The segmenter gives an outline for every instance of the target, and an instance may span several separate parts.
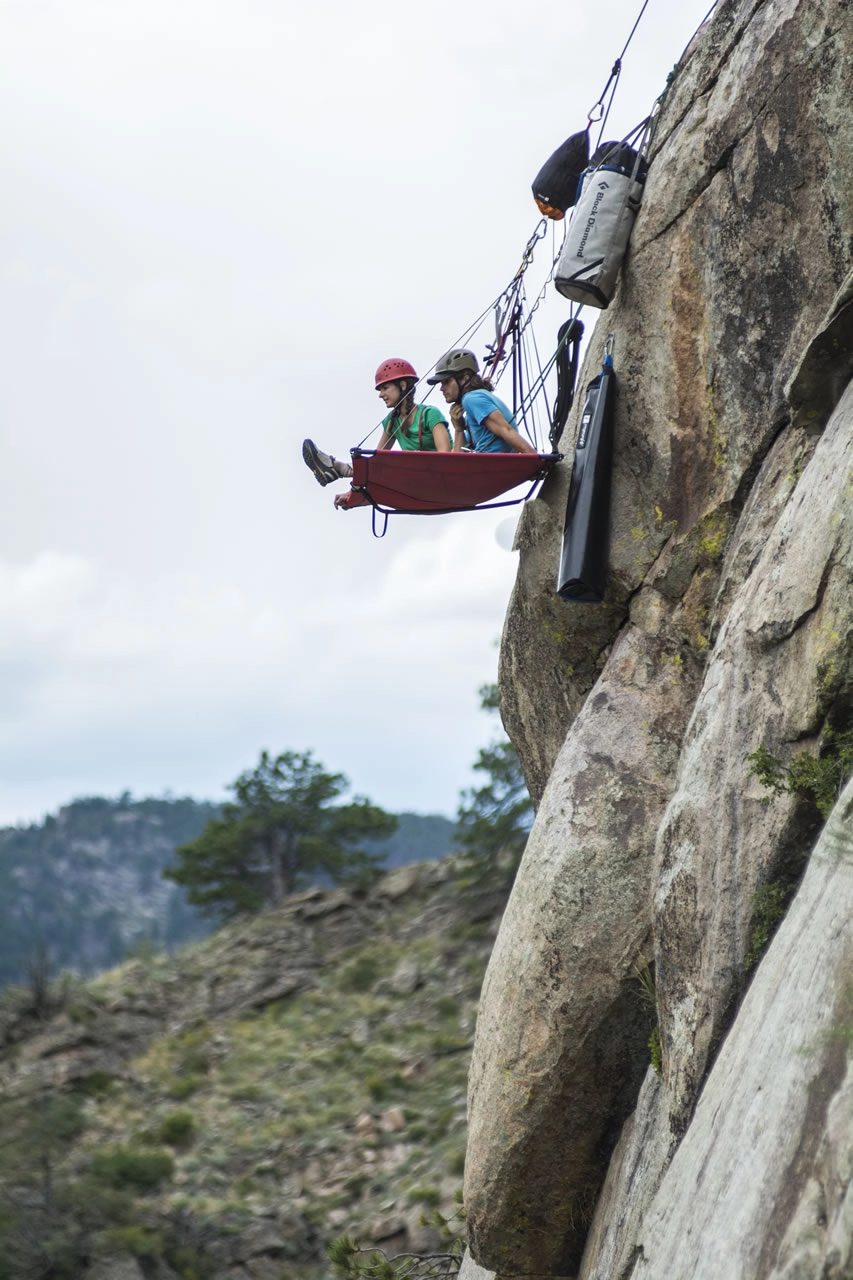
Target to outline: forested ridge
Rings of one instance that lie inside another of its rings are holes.
[[[214,924],[186,901],[185,889],[163,878],[163,869],[173,861],[176,848],[198,837],[209,820],[219,815],[221,806],[187,797],[135,798],[126,793],[116,798],[92,797],[77,799],[39,823],[0,829],[0,897],[3,927],[0,931],[0,986],[27,978],[33,965],[48,966],[53,973],[68,967],[88,976],[112,966],[140,949],[171,949],[207,935]],[[385,868],[440,857],[451,849],[456,825],[443,815],[399,814],[396,834],[371,846]]]

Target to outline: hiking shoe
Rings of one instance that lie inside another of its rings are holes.
[[[319,449],[312,440],[306,438],[303,442],[302,451],[303,458],[306,464],[312,471],[318,483],[324,486],[339,479],[339,474],[334,464],[334,459]]]

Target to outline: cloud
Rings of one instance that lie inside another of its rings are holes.
[[[495,644],[513,561],[496,547],[490,527],[467,530],[459,523],[396,550],[372,578],[328,579],[302,616],[292,597],[257,594],[248,586],[177,575],[151,583],[116,574],[79,556],[49,550],[22,564],[0,563],[3,694],[0,698],[0,757],[7,779],[61,776],[79,790],[78,776],[93,779],[84,790],[152,787],[217,793],[228,778],[250,763],[260,749],[315,748],[337,769],[360,764],[359,790],[375,791],[377,778],[391,806],[450,810],[488,725],[478,711],[475,690],[496,668]],[[386,762],[390,722],[407,745],[397,760]],[[430,762],[415,788],[405,758]],[[0,821],[27,816],[9,804]],[[455,707],[450,730],[447,705]]]

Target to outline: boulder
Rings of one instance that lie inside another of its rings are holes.
[[[466,1249],[460,1268],[458,1275],[458,1280],[492,1280],[493,1273],[479,1266],[471,1256],[470,1251]]]
[[[389,979],[381,985],[394,993],[400,995],[410,995],[422,985],[423,977],[419,965],[414,958],[407,956],[402,959]]]
[[[441,1252],[442,1242],[438,1229],[428,1220],[429,1216],[424,1210],[422,1206],[415,1206],[405,1214],[406,1232],[406,1252],[418,1255],[427,1255]]]
[[[385,874],[378,882],[375,888],[375,893],[379,896],[395,901],[411,892],[420,885],[422,869],[418,864],[410,864],[393,869]]]
[[[100,1259],[89,1266],[84,1275],[84,1280],[146,1280],[138,1260],[129,1256]]]

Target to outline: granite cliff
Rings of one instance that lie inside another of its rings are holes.
[[[602,606],[565,604],[554,592],[576,414],[562,443],[568,459],[527,508],[517,536],[521,564],[502,639],[500,681],[503,719],[519,753],[538,813],[483,984],[470,1076],[465,1191],[470,1253],[462,1273],[632,1280],[679,1277],[839,1277],[853,1274],[853,1076],[853,957],[849,928],[853,874],[853,788],[817,808],[813,792],[791,784],[793,761],[835,778],[853,697],[853,387],[853,130],[850,119],[853,13],[847,0],[724,0],[685,52],[657,118],[648,183],[616,298],[595,329],[581,381],[594,377],[611,335],[618,381],[609,592]],[[757,940],[773,931],[764,907],[771,900],[784,918],[763,956]]]

